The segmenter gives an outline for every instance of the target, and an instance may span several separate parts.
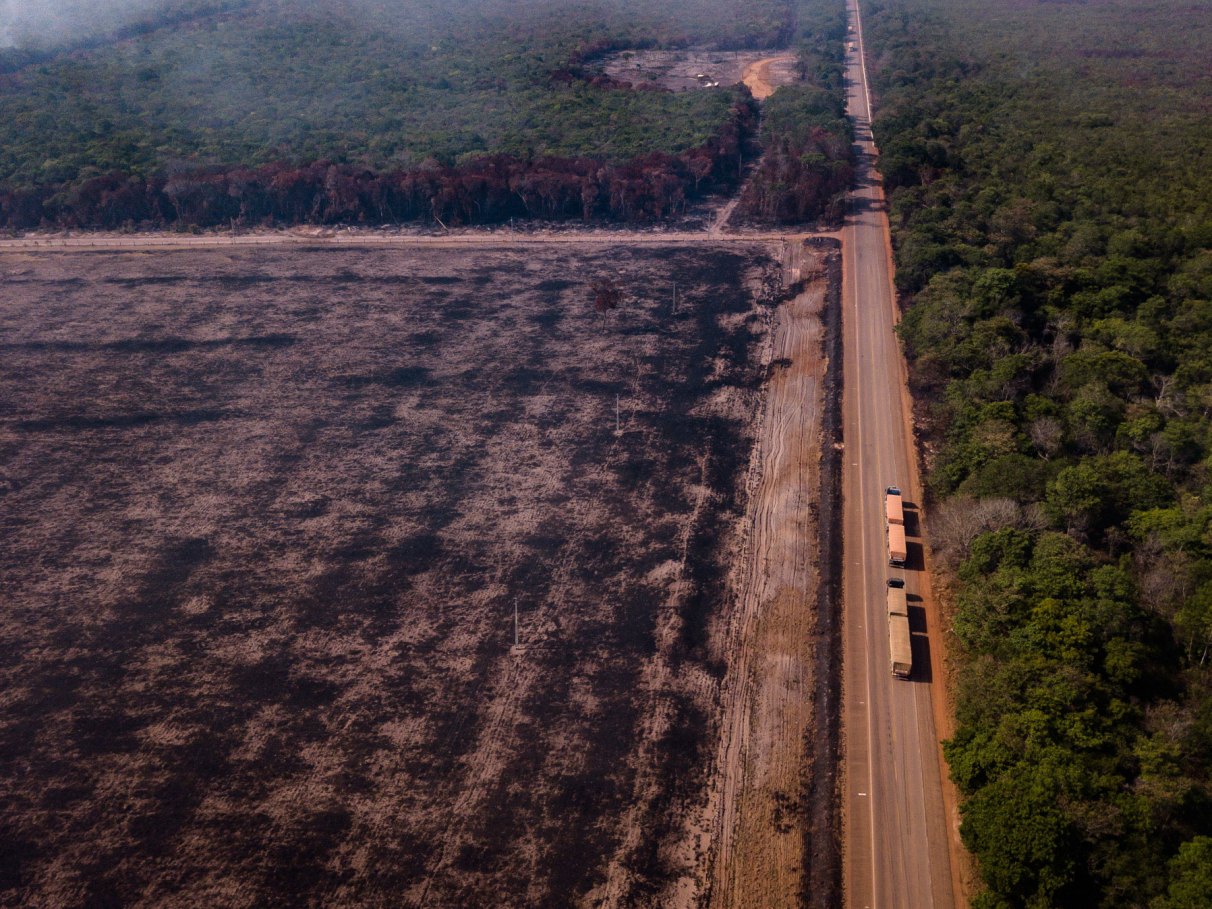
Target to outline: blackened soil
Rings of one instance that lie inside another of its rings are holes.
[[[570,906],[602,880],[633,786],[642,707],[636,673],[653,648],[658,607],[686,583],[674,663],[705,676],[704,628],[722,604],[721,529],[739,509],[737,479],[751,448],[750,421],[760,376],[750,357],[764,324],[750,288],[773,266],[757,251],[614,248],[606,250],[436,252],[244,250],[4,257],[0,321],[0,824],[0,904],[14,906],[410,906]],[[659,859],[686,784],[703,776],[709,701],[678,690],[672,727],[655,749],[670,798],[647,835],[636,890],[655,892],[672,869]],[[595,313],[590,281],[613,276],[625,291],[618,311]],[[515,603],[525,656],[511,653]]]

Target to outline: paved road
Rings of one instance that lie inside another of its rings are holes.
[[[892,328],[895,321],[887,224],[882,191],[873,164],[875,151],[869,127],[869,96],[862,59],[862,37],[857,0],[848,0],[854,50],[848,54],[849,104],[862,154],[852,210],[843,233],[845,362],[844,421],[845,563],[844,720],[847,745],[845,807],[847,904],[851,909],[909,907],[951,908],[954,903],[936,724],[932,712],[930,652],[937,652],[938,627],[919,596],[925,589],[920,540],[910,517],[910,570],[889,568],[884,532],[883,488],[898,484],[912,503],[921,500],[908,427],[902,360]],[[914,670],[910,681],[895,680],[890,671],[885,605],[886,579],[893,575],[906,577],[910,601]]]

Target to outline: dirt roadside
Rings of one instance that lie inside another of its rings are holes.
[[[842,323],[842,259],[840,242],[825,238],[807,241],[810,246],[829,252],[825,261],[828,282],[825,310],[825,352],[827,364],[821,432],[823,443],[820,471],[818,534],[821,566],[817,590],[817,635],[816,664],[819,696],[814,734],[806,747],[811,752],[805,766],[807,814],[803,828],[805,854],[810,857],[804,872],[803,904],[821,909],[833,909],[842,899],[842,817],[841,712],[843,641],[842,637],[843,511],[842,478],[843,427],[842,407],[844,351]]]
[[[734,231],[719,233],[718,226],[710,233],[692,230],[629,230],[583,229],[524,231],[471,229],[440,234],[402,231],[382,231],[359,229],[298,229],[287,231],[268,230],[234,234],[216,233],[193,236],[162,232],[133,235],[96,234],[70,235],[38,235],[0,239],[0,253],[134,251],[291,246],[312,248],[331,247],[345,248],[422,247],[447,248],[516,247],[599,244],[610,245],[685,245],[696,246],[708,242],[778,243],[803,240],[813,237],[841,237],[838,231],[791,232],[787,231]]]
[[[804,891],[805,871],[815,864],[816,850],[805,852],[813,838],[805,830],[819,826],[812,817],[806,769],[813,762],[807,746],[818,734],[819,634],[817,593],[822,571],[818,541],[818,493],[821,483],[821,425],[828,360],[823,354],[827,292],[824,251],[789,243],[784,261],[786,283],[796,294],[777,313],[770,360],[771,375],[749,481],[750,494],[740,550],[730,581],[736,601],[719,649],[730,655],[731,667],[722,695],[722,719],[714,782],[707,807],[713,842],[708,906],[732,909],[799,905]]]

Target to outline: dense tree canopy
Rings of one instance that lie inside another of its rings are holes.
[[[1212,450],[1212,136],[1206,120],[1212,85],[1205,52],[1212,43],[1212,4],[1091,0],[1078,4],[1027,4],[1004,0],[876,0],[866,12],[878,100],[875,128],[890,196],[899,287],[906,309],[901,332],[911,364],[943,557],[959,574],[952,628],[961,648],[956,736],[946,745],[952,774],[964,795],[962,835],[977,857],[986,887],[978,907],[1208,906],[1212,872]]]
[[[763,154],[740,202],[740,214],[757,220],[790,223],[823,219],[834,221],[841,219],[854,173],[853,128],[845,113],[843,50],[847,26],[843,5],[821,2],[800,20],[809,26],[798,50],[797,69],[804,82],[778,88],[763,105],[761,137]]]
[[[631,89],[593,77],[592,60],[611,49],[651,47],[781,48],[805,35],[819,37],[814,4],[804,0],[679,0],[666,4],[626,0],[587,4],[555,0],[479,0],[457,4],[363,0],[335,4],[296,0],[148,0],[94,21],[92,32],[64,26],[45,37],[19,16],[11,29],[23,43],[0,51],[0,223],[11,227],[245,223],[265,221],[381,222],[418,217],[465,223],[521,216],[648,219],[678,212],[686,198],[734,181],[756,120],[744,91],[722,88],[681,92]],[[841,3],[824,4],[835,19]]]

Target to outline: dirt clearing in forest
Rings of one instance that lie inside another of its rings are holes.
[[[756,99],[763,100],[770,96],[779,86],[788,85],[796,81],[795,66],[797,56],[793,53],[787,53],[754,61],[744,68],[742,79]]]
[[[630,82],[634,85],[647,82],[677,91],[730,86],[744,81],[754,90],[747,73],[759,71],[765,62],[787,58],[790,65],[771,71],[771,79],[787,77],[787,82],[794,81],[794,74],[790,64],[794,63],[795,54],[784,54],[773,57],[769,51],[641,50],[620,52],[607,56],[602,63],[605,73],[617,80]]]

